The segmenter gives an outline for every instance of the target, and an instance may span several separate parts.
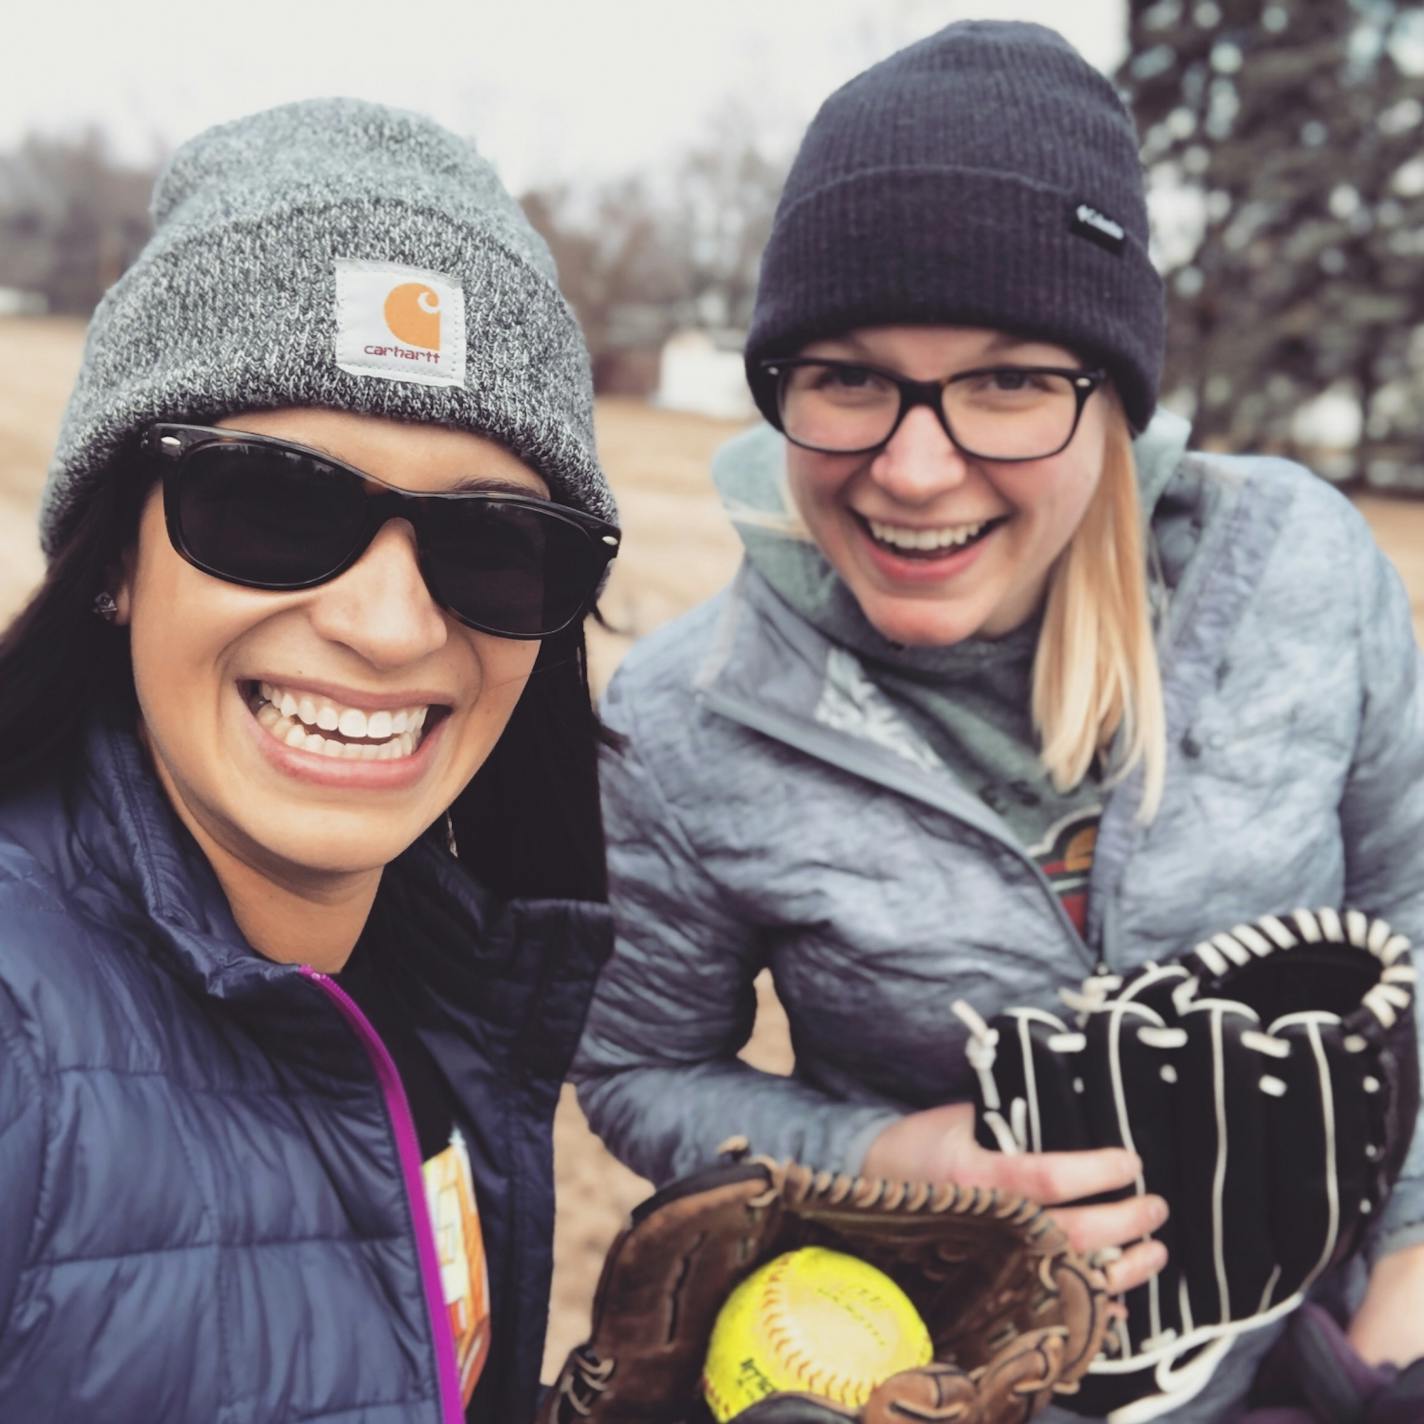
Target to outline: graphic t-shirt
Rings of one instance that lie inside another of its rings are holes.
[[[444,1301],[454,1340],[463,1403],[468,1411],[490,1344],[490,1312],[487,1268],[467,1145],[455,1120],[452,1094],[434,1059],[416,1033],[411,1010],[390,945],[398,942],[386,924],[378,903],[364,932],[337,981],[363,1012],[382,1039],[397,1068],[413,1118],[422,1155],[424,1186],[440,1267]]]
[[[1029,853],[1043,872],[1080,935],[1085,935],[1089,883],[1101,815],[1101,806],[1095,804],[1076,811],[1054,823],[1037,843],[1029,847]]]

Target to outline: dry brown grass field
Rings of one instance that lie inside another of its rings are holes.
[[[712,451],[737,427],[721,421],[660,411],[630,401],[604,401],[597,413],[600,448],[622,508],[626,542],[602,605],[612,630],[591,629],[591,658],[596,684],[603,685],[630,643],[722,586],[737,561],[737,542],[719,512],[707,472]],[[34,510],[64,403],[79,361],[83,328],[66,321],[0,319],[0,623],[15,610],[40,575],[42,564],[34,533]],[[556,1266],[545,1373],[548,1377],[587,1328],[589,1304],[604,1250],[630,1208],[647,1192],[647,1184],[613,1161],[587,1129],[567,1088],[554,1129],[559,1211],[555,1243]],[[1412,594],[1416,628],[1424,637],[1424,504],[1368,497],[1359,501],[1381,544],[1399,568]],[[757,1031],[744,1056],[772,1071],[788,1071],[790,1056],[783,1017],[765,989]]]

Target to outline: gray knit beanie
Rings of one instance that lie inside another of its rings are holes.
[[[1148,224],[1135,125],[1108,81],[1053,30],[1022,22],[966,21],[951,25],[858,75],[826,100],[807,131],[782,193],[763,260],[747,354],[749,375],[762,358],[792,355],[810,340],[876,324],[946,324],[990,327],[1053,341],[1108,369],[1134,427],[1145,427],[1155,405],[1164,345],[1164,287],[1148,256]],[[775,393],[753,382],[765,415]]]
[[[64,418],[41,509],[41,538],[47,554],[57,552],[85,495],[132,434],[157,419],[205,423],[237,411],[290,406],[328,407],[467,429],[501,443],[546,478],[556,501],[612,520],[617,512],[594,450],[590,362],[579,328],[561,294],[549,250],[471,145],[419,115],[357,100],[325,99],[289,104],[210,129],[178,150],[157,184],[152,207],[156,232],[136,262],[106,295],[92,318],[80,375]]]

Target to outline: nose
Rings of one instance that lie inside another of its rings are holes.
[[[335,580],[316,589],[309,615],[316,631],[327,640],[344,645],[375,667],[394,668],[408,665],[442,647],[450,634],[446,619],[427,588],[417,563],[414,531],[407,521],[393,518],[385,523],[358,561]]]
[[[909,410],[890,440],[874,457],[869,472],[872,479],[893,498],[907,504],[925,503],[963,483],[971,471],[969,460],[950,440],[934,411],[925,406],[918,406]]]

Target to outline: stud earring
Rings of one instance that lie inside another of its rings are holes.
[[[92,607],[94,614],[105,622],[110,624],[114,623],[118,613],[118,606],[112,594],[107,591],[102,591],[95,597]]]

